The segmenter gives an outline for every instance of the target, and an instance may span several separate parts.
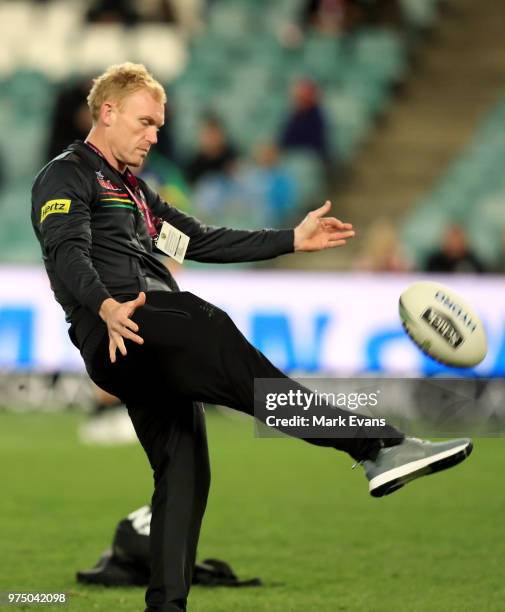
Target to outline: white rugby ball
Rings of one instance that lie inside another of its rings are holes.
[[[483,360],[487,352],[487,340],[483,324],[478,316],[468,303],[450,289],[439,283],[427,281],[413,283],[400,295],[399,306],[400,317],[404,328],[416,345],[425,353],[436,360],[447,365],[464,368],[475,366]]]

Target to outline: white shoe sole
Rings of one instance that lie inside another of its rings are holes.
[[[437,454],[404,464],[377,476],[369,481],[369,491],[372,496],[379,497],[389,494],[395,491],[416,478],[449,468],[461,462],[472,452],[473,446],[471,440],[451,449],[448,449]]]

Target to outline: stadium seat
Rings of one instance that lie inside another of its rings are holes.
[[[346,69],[346,57],[339,39],[332,37],[313,34],[307,37],[303,48],[302,69],[308,75],[310,75],[322,84],[330,84],[335,83]]]
[[[31,35],[24,46],[22,53],[22,64],[44,73],[48,77],[54,80],[60,80],[66,77],[73,60],[73,54],[69,50],[70,34],[65,32],[60,32],[56,35],[52,36],[50,45],[47,39],[52,35],[42,29],[34,29]]]
[[[188,60],[184,41],[178,29],[170,26],[154,24],[145,24],[136,28],[132,34],[132,45],[131,52],[136,61],[143,63],[150,68],[159,79],[166,81],[172,80],[180,74],[184,69]]]
[[[360,69],[368,74],[368,78],[373,77],[376,79],[385,80],[392,82],[399,79],[404,73],[406,65],[406,56],[400,36],[394,32],[386,29],[375,28],[358,33],[353,44],[354,61]]]
[[[0,23],[9,26],[2,28],[2,44],[10,40],[17,40],[18,44],[22,44],[24,37],[28,38],[28,33],[32,31],[33,22],[32,18],[34,8],[33,3],[25,0],[13,0],[0,3]]]
[[[92,24],[83,27],[79,33],[78,43],[74,46],[74,61],[76,70],[83,74],[92,74],[103,69],[109,65],[126,61],[132,57],[133,48],[131,37],[128,29],[121,25],[115,24]]]
[[[208,27],[209,31],[216,36],[221,37],[230,41],[239,41],[243,36],[247,36],[251,30],[252,21],[256,12],[249,4],[241,2],[217,2],[211,11]]]

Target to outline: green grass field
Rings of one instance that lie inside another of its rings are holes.
[[[193,588],[189,602],[191,612],[276,611],[425,612],[504,611],[505,601],[503,518],[505,513],[504,440],[477,440],[472,458],[452,470],[415,482],[392,496],[377,500],[369,497],[362,470],[351,470],[351,461],[345,456],[289,439],[256,439],[251,422],[214,413],[207,415],[213,470],[213,482],[198,558],[215,557],[229,561],[241,577],[261,576],[266,584],[261,588],[229,589]],[[135,612],[143,610],[143,589],[107,589],[78,586],[73,578],[76,570],[92,566],[101,551],[109,546],[116,522],[130,511],[150,500],[152,478],[139,445],[116,448],[83,447],[77,440],[77,425],[83,417],[75,414],[4,414],[0,415],[0,471],[2,484],[0,510],[0,590],[68,592],[71,602],[65,607],[41,606],[36,609],[50,610]]]

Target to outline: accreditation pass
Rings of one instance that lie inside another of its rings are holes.
[[[156,247],[179,263],[183,263],[189,241],[189,237],[169,223],[164,220],[159,235],[156,241]]]

